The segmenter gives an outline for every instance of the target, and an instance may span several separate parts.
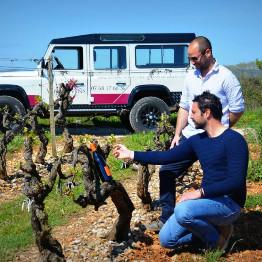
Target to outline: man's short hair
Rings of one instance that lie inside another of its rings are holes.
[[[192,41],[196,42],[195,41],[198,43],[199,47],[199,51],[202,53],[203,53],[208,49],[210,49],[212,53],[212,47],[211,43],[209,39],[203,36],[198,36]]]
[[[194,97],[193,102],[197,102],[198,104],[198,106],[201,112],[204,113],[206,109],[210,109],[212,116],[216,119],[220,121],[222,117],[223,113],[222,112],[222,105],[220,100],[217,96],[213,94],[208,91],[204,91],[201,95],[198,95]]]

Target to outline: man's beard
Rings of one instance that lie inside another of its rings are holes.
[[[202,72],[208,69],[209,68],[209,64],[206,62],[202,64],[197,68]]]
[[[200,123],[194,122],[195,128],[198,129],[205,129],[206,123],[204,122]]]

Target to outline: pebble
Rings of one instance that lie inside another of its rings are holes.
[[[159,217],[160,213],[159,204],[159,183],[158,172],[159,168],[158,167],[153,175],[149,184],[149,191],[154,204],[154,211],[148,212],[142,208],[141,202],[136,193],[136,178],[135,176],[124,181],[123,184],[127,191],[135,207],[132,215],[131,224],[131,230],[128,236],[128,240],[120,243],[113,241],[108,241],[104,239],[118,216],[117,210],[109,197],[107,200],[107,205],[101,206],[97,212],[91,207],[86,209],[86,214],[81,216],[71,224],[61,227],[53,229],[53,234],[64,248],[63,249],[67,262],[98,261],[127,261],[125,255],[129,253],[133,250],[139,250],[145,246],[146,240],[149,237],[145,231],[145,225],[149,223],[153,220]],[[21,260],[21,255],[16,257],[14,261],[37,261],[39,254],[36,247],[29,260],[26,256]],[[189,187],[195,180],[195,174],[201,174],[196,167],[196,169],[191,171],[192,178],[186,178],[186,187]],[[37,168],[41,169],[43,167],[39,164]],[[6,183],[0,183],[1,186]],[[143,260],[136,260],[140,262]],[[69,241],[66,239],[72,239]]]
[[[72,240],[71,245],[76,245],[81,243],[81,240],[78,239],[73,241]]]

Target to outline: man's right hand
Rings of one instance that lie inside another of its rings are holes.
[[[180,136],[176,135],[175,135],[171,143],[170,149],[172,149],[174,146],[179,145]]]
[[[113,147],[113,154],[115,158],[120,159],[129,160],[129,159],[133,160],[134,156],[134,151],[129,150],[128,148],[121,144],[118,144]]]

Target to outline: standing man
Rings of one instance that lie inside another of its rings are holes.
[[[143,152],[137,152],[131,151],[122,145],[116,145],[113,152],[114,156],[120,159],[133,159],[136,161],[147,164],[159,164],[178,163],[185,160],[190,160],[193,162],[199,159],[203,172],[203,176],[200,188],[192,191],[184,192],[175,208],[173,213],[160,230],[159,236],[161,245],[167,248],[174,248],[182,245],[203,242],[206,248],[217,249],[224,251],[228,245],[233,229],[232,223],[237,219],[245,202],[246,196],[246,179],[248,163],[248,147],[246,141],[240,134],[233,130],[222,125],[221,120],[223,114],[221,102],[218,97],[208,92],[203,92],[203,94],[196,96],[193,100],[190,117],[195,124],[196,129],[202,129],[206,131],[192,136],[178,146],[166,151],[159,152],[155,151]]]
[[[196,128],[190,116],[193,97],[202,93],[203,91],[208,90],[219,98],[222,104],[222,108],[223,114],[221,122],[226,127],[232,127],[239,119],[243,113],[244,109],[244,101],[240,83],[230,70],[223,66],[218,64],[214,58],[212,52],[212,47],[210,42],[206,37],[198,36],[190,43],[188,50],[188,58],[189,60],[195,68],[195,70],[189,72],[186,77],[184,91],[179,105],[180,107],[177,119],[175,136],[171,144],[171,148],[180,144],[193,135],[204,131]],[[163,225],[173,213],[175,205],[176,193],[175,180],[195,162],[190,159],[179,162],[162,166],[159,173],[160,183],[160,202],[162,209],[162,213],[159,220],[154,221],[146,227],[147,229],[158,232]]]

